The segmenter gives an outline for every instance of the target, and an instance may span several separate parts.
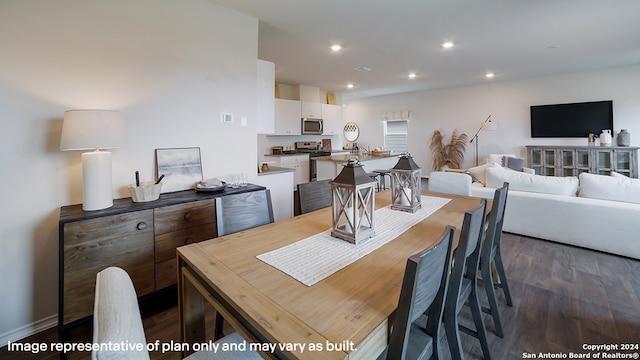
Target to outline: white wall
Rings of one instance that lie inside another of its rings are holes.
[[[67,109],[90,108],[121,110],[125,114],[129,138],[127,148],[113,150],[113,184],[115,197],[127,197],[126,185],[134,180],[134,170],[140,170],[142,180],[151,180],[155,173],[154,148],[200,146],[205,179],[242,171],[256,177],[256,72],[258,25],[257,19],[212,4],[204,0],[21,0],[0,2],[0,176],[1,180],[0,239],[0,345],[56,323],[58,274],[58,219],[60,206],[82,202],[80,152],[59,152],[59,143],[63,113]],[[232,112],[236,117],[235,125],[221,125],[220,112]],[[240,127],[240,116],[248,116],[248,127]]]
[[[608,100],[613,100],[614,124],[614,137],[623,128],[631,132],[631,146],[640,146],[640,65],[598,71],[501,83],[495,82],[481,86],[465,87],[365,98],[345,101],[347,107],[343,109],[343,122],[354,121],[360,125],[359,145],[372,147],[383,145],[383,129],[378,117],[378,112],[406,109],[411,110],[412,116],[409,126],[409,150],[415,160],[423,169],[423,174],[430,174],[432,157],[429,150],[430,138],[436,129],[449,136],[455,128],[470,136],[474,135],[481,123],[491,114],[494,121],[498,121],[500,127],[498,131],[479,133],[479,156],[481,164],[489,153],[515,153],[525,157],[525,145],[550,144],[575,145],[587,145],[587,139],[530,138],[530,105]],[[463,167],[473,166],[475,162],[475,144],[468,144]]]

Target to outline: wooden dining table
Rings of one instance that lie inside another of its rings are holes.
[[[203,344],[209,341],[205,336],[205,301],[212,305],[246,340],[245,346],[260,347],[263,355],[270,358],[303,359],[375,359],[388,343],[390,321],[397,306],[407,258],[431,246],[442,233],[447,225],[455,226],[459,233],[465,212],[479,205],[480,198],[426,192],[422,195],[448,198],[452,200],[417,224],[401,232],[396,238],[310,287],[255,257],[261,254],[275,250],[331,228],[332,216],[330,207],[241,232],[177,248],[179,305],[182,344]],[[376,194],[375,208],[390,206],[392,193],[388,190]]]

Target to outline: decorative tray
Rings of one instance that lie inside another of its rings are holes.
[[[197,183],[194,189],[198,192],[216,192],[224,190],[226,188],[226,184],[223,180],[221,185],[214,186],[208,185],[205,184],[207,183],[201,182]]]

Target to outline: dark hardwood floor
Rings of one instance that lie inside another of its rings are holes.
[[[491,352],[494,359],[523,359],[523,353],[584,353],[583,344],[638,344],[640,340],[640,261],[546,241],[509,234],[503,234],[503,253],[514,303],[513,307],[506,307],[503,295],[499,291],[499,300],[505,335],[502,340],[495,335],[492,320],[485,316]],[[159,340],[167,344],[172,340],[179,341],[177,308],[174,307],[143,320],[148,342]],[[8,352],[6,346],[0,349],[0,359],[58,359],[58,354],[50,352],[35,354]],[[478,340],[462,333],[466,359],[483,359]],[[48,343],[57,341],[56,329],[50,329],[22,341]],[[72,333],[74,341],[91,341],[91,330],[89,325]],[[166,354],[152,353],[151,359],[180,359],[179,354],[171,352]],[[68,359],[90,359],[90,353],[73,353]],[[469,309],[463,309],[463,323],[472,324]],[[631,353],[640,351],[619,351],[623,353]]]

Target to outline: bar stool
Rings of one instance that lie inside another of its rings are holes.
[[[389,176],[389,180],[390,178],[390,170],[386,169],[387,170],[374,170],[373,172],[379,175],[380,177],[379,186],[383,189],[381,190],[385,190],[387,189],[386,185],[385,176]]]
[[[367,175],[368,176],[375,181],[376,181],[376,192],[379,192],[381,188],[380,187],[380,182],[378,179],[379,174],[374,171],[375,172],[370,172],[366,173]]]

